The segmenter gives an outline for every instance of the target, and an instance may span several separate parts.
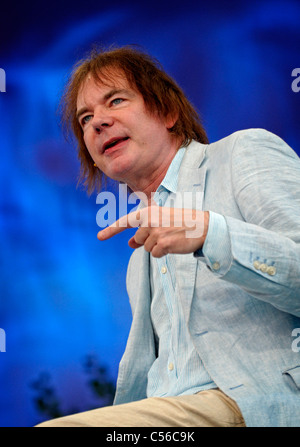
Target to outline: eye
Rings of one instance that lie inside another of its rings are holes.
[[[124,101],[122,98],[116,98],[112,100],[111,103],[111,104],[116,105],[117,105]]]
[[[92,115],[87,115],[83,117],[81,121],[81,125],[84,126],[92,117]]]

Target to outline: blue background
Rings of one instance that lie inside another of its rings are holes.
[[[27,2],[2,6],[0,22],[0,67],[6,70],[6,93],[0,93],[0,133],[1,137],[0,192],[0,326],[6,333],[6,352],[0,353],[0,426],[31,426],[47,418],[35,409],[33,401],[35,393],[30,384],[43,372],[48,372],[64,412],[74,409],[82,411],[99,404],[88,387],[82,364],[86,354],[95,354],[101,364],[106,366],[110,378],[116,380],[118,363],[123,352],[130,324],[130,312],[125,287],[126,267],[131,251],[127,244],[129,232],[118,235],[115,239],[101,243],[96,238],[97,231],[96,214],[99,208],[95,195],[88,197],[82,189],[77,189],[78,162],[74,146],[64,140],[56,111],[61,91],[72,65],[88,51],[93,43],[105,45],[139,44],[148,52],[160,60],[167,72],[174,77],[200,112],[210,140],[215,141],[237,130],[254,127],[266,128],[283,138],[300,155],[299,94],[292,91],[292,70],[300,65],[300,1],[213,1],[152,1],[148,3],[138,1],[88,2]]]

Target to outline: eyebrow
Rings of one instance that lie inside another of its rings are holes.
[[[103,101],[105,102],[113,96],[117,94],[126,94],[131,97],[134,95],[128,90],[126,89],[117,89],[115,88],[111,90],[103,96]],[[77,120],[79,120],[79,117],[85,113],[89,111],[89,110],[86,106],[84,107],[83,107],[77,111],[76,116]]]

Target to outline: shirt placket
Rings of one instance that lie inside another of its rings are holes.
[[[172,281],[170,270],[170,260],[168,255],[157,259],[158,266],[160,273],[164,294],[166,303],[170,318],[170,327],[169,352],[167,364],[167,369],[171,379],[175,374],[175,378],[177,375],[176,360],[176,353],[174,349],[177,345],[177,342],[175,342],[177,334],[176,333],[176,325],[174,325],[174,310],[175,308],[173,300],[174,294],[174,287]]]
[[[177,377],[177,367],[175,359],[177,358],[176,353],[173,348],[178,346],[175,341],[177,337],[177,333],[176,324],[174,324],[174,311],[175,307],[173,302],[175,294],[175,287],[174,280],[175,282],[174,274],[172,278],[171,267],[172,269],[172,261],[169,254],[161,258],[157,258],[157,262],[161,278],[165,299],[167,306],[170,318],[170,329],[169,350],[169,354],[167,364],[167,369],[171,381],[174,376]],[[159,206],[164,206],[169,195],[169,192],[165,188],[161,186],[154,197],[154,199]]]

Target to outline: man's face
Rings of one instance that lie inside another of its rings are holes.
[[[96,83],[92,76],[87,77],[79,92],[77,100],[77,109],[78,119],[83,131],[84,142],[92,158],[102,172],[113,179],[134,185],[142,178],[151,178],[170,157],[170,146],[171,138],[167,127],[172,127],[173,123],[150,114],[146,109],[142,95],[130,86],[125,78],[119,72],[114,76],[109,77],[114,80],[108,85]]]

